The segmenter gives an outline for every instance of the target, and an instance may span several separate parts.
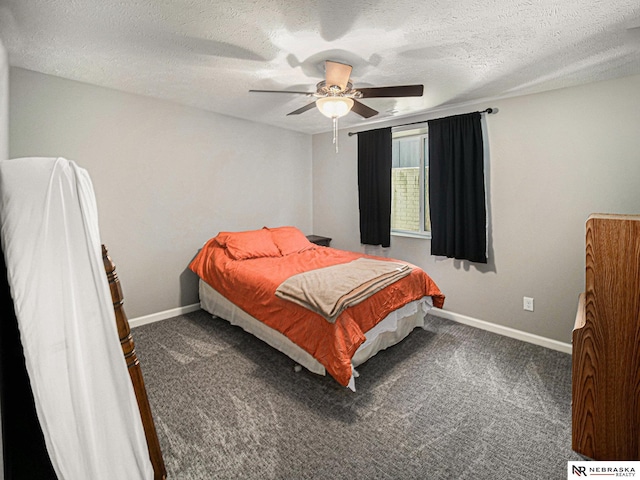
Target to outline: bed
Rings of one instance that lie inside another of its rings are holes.
[[[190,269],[199,276],[200,306],[208,312],[239,326],[290,357],[298,364],[317,374],[329,374],[340,384],[355,390],[356,367],[380,351],[401,341],[415,328],[424,325],[424,317],[431,307],[443,307],[444,296],[435,283],[423,270],[409,263],[312,244],[298,228],[289,226],[238,232],[222,232],[207,241],[190,264]]]

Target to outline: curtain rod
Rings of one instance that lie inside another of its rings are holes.
[[[438,120],[436,119],[428,119],[430,120],[426,120],[408,123],[396,125],[392,126],[391,128],[406,126],[417,124],[421,124],[426,123],[431,120]],[[490,107],[482,111],[476,112],[479,113],[486,113],[488,114],[497,113],[499,109]],[[348,136],[351,136],[368,131],[369,130],[365,130],[361,132],[348,132]],[[445,117],[440,117],[443,118],[447,118]]]

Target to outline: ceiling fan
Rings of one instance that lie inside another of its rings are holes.
[[[332,119],[333,123],[333,141],[336,153],[338,152],[337,136],[338,128],[338,119],[352,111],[366,119],[378,114],[379,112],[360,102],[359,99],[369,98],[414,97],[423,96],[423,85],[411,85],[380,87],[354,89],[350,79],[352,66],[338,62],[325,60],[325,79],[316,85],[316,92],[265,90],[249,90],[251,92],[300,94],[317,97],[317,100],[287,114],[288,115],[297,115],[317,107],[322,114]]]
[[[357,100],[367,98],[415,97],[422,96],[424,85],[410,85],[366,88],[354,89],[350,79],[353,66],[333,61],[325,60],[325,79],[316,85],[316,92],[310,92],[279,90],[249,90],[251,92],[300,94],[317,97],[317,100],[287,114],[288,115],[298,115],[316,107],[326,116],[334,119],[343,116],[352,111],[364,118],[369,118],[380,113]]]

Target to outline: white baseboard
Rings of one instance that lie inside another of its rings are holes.
[[[152,323],[170,318],[195,311],[200,310],[200,303],[189,305],[168,310],[144,316],[134,318],[129,320],[130,327],[132,328]]]
[[[566,343],[507,327],[491,323],[471,317],[433,307],[429,312],[430,314],[484,330],[520,340],[562,352],[572,354],[572,344]]]

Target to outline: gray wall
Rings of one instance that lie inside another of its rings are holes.
[[[18,68],[10,68],[10,156],[61,156],[75,161],[89,172],[96,192],[101,235],[115,263],[124,291],[125,309],[130,319],[198,302],[196,276],[186,269],[189,262],[205,241],[222,230],[250,229],[287,224],[295,225],[310,234],[312,222],[311,136],[236,119],[174,104],[54,77]]]
[[[488,206],[490,211],[490,259],[488,265],[482,266],[449,259],[437,260],[429,254],[429,240],[394,237],[387,255],[420,265],[433,277],[447,297],[445,310],[564,342],[570,342],[579,293],[584,291],[585,219],[593,212],[640,214],[640,75],[616,80],[491,102],[421,117],[403,119],[403,123],[498,106],[499,112],[486,118],[489,155],[487,161]],[[348,137],[346,131],[340,131],[340,154],[334,154],[331,134],[314,135],[313,140],[313,225],[315,233],[333,237],[332,247],[361,251],[359,240],[357,185],[357,136]],[[522,296],[535,297],[535,312],[525,312],[522,308]]]

